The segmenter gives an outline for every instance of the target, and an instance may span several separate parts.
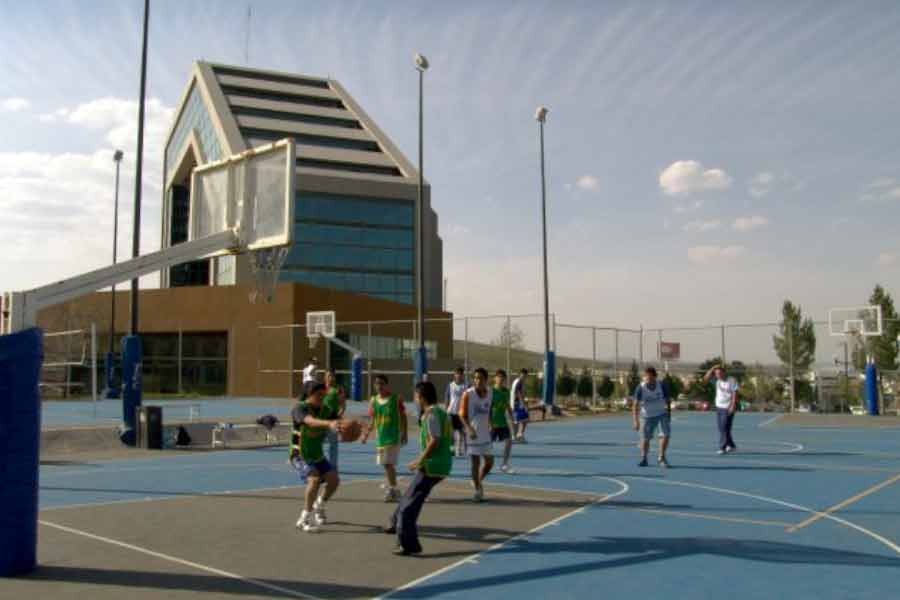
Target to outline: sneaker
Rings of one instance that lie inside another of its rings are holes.
[[[647,459],[644,456],[638,464],[639,467],[647,467],[648,465]]]
[[[483,502],[484,500],[484,496],[483,489],[476,489],[473,496],[473,500],[476,502]]]
[[[738,450],[737,449],[735,446],[728,446],[730,447],[726,447],[725,450],[728,453],[732,453]]]
[[[401,546],[396,546],[392,552],[394,555],[401,556],[407,556],[419,554],[423,552],[421,546],[417,548],[413,549],[406,549]]]
[[[665,457],[659,457],[658,462],[658,466],[665,469],[669,467],[670,466]]]
[[[312,516],[308,512],[304,510],[301,515],[296,524],[296,527],[306,533],[315,533],[319,531],[319,527],[313,522]]]
[[[400,496],[399,491],[395,488],[387,488],[385,492],[384,499],[385,502],[393,502],[398,500]]]
[[[324,501],[320,498],[316,500],[313,506],[313,521],[316,525],[321,526],[327,524],[327,519],[324,506]]]
[[[727,452],[723,449],[719,449],[717,452],[718,455],[723,455]]]
[[[502,472],[509,475],[515,474],[515,473],[514,469],[507,464],[503,464],[500,468],[501,472]]]
[[[389,525],[382,528],[382,532],[386,534],[392,535],[397,533],[397,531],[396,527],[392,525]]]

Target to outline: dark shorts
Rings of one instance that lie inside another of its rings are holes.
[[[318,462],[308,463],[309,471],[310,469],[309,475],[314,476],[318,474],[321,478],[334,469],[334,468],[331,464],[326,458],[322,458]]]
[[[492,429],[492,441],[505,441],[511,438],[511,433],[509,427],[497,427]]]
[[[455,414],[451,414],[450,417],[453,430],[460,431],[464,429],[462,420],[459,416]]]
[[[529,421],[529,414],[528,409],[523,406],[517,406],[514,412],[514,419],[516,423],[521,423]]]

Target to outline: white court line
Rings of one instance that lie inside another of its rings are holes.
[[[502,542],[496,544],[482,551],[475,553],[449,565],[394,589],[381,596],[372,600],[383,600],[397,593],[416,586],[468,563],[477,561],[482,556],[488,553],[493,552],[519,540],[524,540],[530,536],[586,510],[596,504],[602,503],[627,493],[630,489],[627,483],[614,478],[604,478],[603,479],[617,483],[622,488],[613,494],[608,494],[590,502],[579,508],[557,517],[526,532],[512,537]],[[530,488],[535,490],[547,488]]]
[[[721,488],[697,483],[671,480],[649,478],[641,476],[624,476],[628,478],[662,484],[696,488],[731,495],[749,498],[790,508],[800,511],[810,513],[824,519],[828,519],[855,530],[880,542],[900,555],[900,546],[886,538],[861,526],[830,514],[824,513],[811,508],[777,499],[726,488]]]
[[[153,557],[215,575],[243,582],[247,584],[293,597],[309,600],[321,600],[321,598],[234,573],[226,571],[150,550],[142,547],[94,534],[55,523],[39,520],[41,525],[69,533],[130,550]]]
[[[172,494],[156,496],[149,496],[142,498],[130,498],[118,500],[61,505],[43,508],[39,509],[41,513],[69,509],[116,505],[121,504],[141,503],[185,499],[192,499],[208,497],[225,496],[244,493],[249,494],[270,491],[276,491],[288,489],[304,490],[305,485],[298,482],[298,484],[257,488],[201,492],[194,494]],[[341,480],[340,486],[363,482],[382,481],[384,478],[358,478],[350,480]]]
[[[758,428],[763,428],[777,421],[783,417],[784,415],[780,414],[772,417],[757,425]]]

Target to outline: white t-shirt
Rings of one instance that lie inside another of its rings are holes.
[[[461,399],[463,394],[467,388],[467,384],[464,382],[458,384],[452,380],[448,385],[445,396],[445,399],[448,404],[447,413],[458,416]]]
[[[315,380],[315,375],[316,367],[314,364],[310,364],[302,370],[303,375],[303,383],[307,383],[307,382]]]
[[[510,408],[514,411],[519,407],[524,399],[524,377],[518,377],[513,382],[510,395]]]
[[[725,380],[714,379],[714,382],[716,391],[715,400],[716,408],[723,409],[728,409],[731,405],[733,396],[739,387],[733,378],[729,378]]]
[[[474,386],[465,391],[468,395],[467,416],[469,422],[476,433],[476,439],[468,441],[472,445],[482,445],[491,443],[491,435],[490,418],[492,398],[492,392],[491,388],[487,388],[485,396],[479,396]]]
[[[635,391],[635,397],[640,404],[640,413],[642,418],[651,418],[658,417],[667,413],[668,409],[666,402],[667,393],[661,381],[657,380],[651,390],[647,382],[641,383]]]

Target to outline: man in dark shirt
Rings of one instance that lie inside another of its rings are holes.
[[[324,456],[323,442],[329,430],[338,431],[339,421],[331,418],[331,411],[321,402],[326,386],[314,381],[304,384],[304,397],[292,408],[293,431],[291,441],[291,460],[299,459],[308,470],[304,509],[296,526],[306,532],[317,532],[326,522],[324,504],[335,492],[339,484],[339,479],[337,471]],[[319,494],[320,486],[323,480],[325,484],[324,494]]]

